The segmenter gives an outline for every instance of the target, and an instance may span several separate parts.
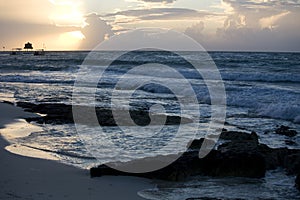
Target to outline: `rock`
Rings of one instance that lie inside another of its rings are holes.
[[[29,122],[33,121],[41,124],[45,123],[50,124],[58,124],[73,123],[72,107],[71,105],[61,104],[50,103],[40,104],[36,104],[24,102],[19,102],[18,101],[17,106],[22,107],[25,111],[43,114],[46,116],[37,117],[33,118],[26,118],[26,121]]]
[[[286,126],[282,126],[284,125],[281,126],[275,130],[276,135],[277,134],[284,135],[289,137],[293,137],[297,135],[297,132],[295,130],[291,130],[290,127]]]
[[[158,179],[172,181],[182,181],[191,175],[191,171],[187,168],[187,164],[196,159],[198,155],[194,152],[193,155],[185,156],[176,161],[168,166],[163,168],[156,171],[144,173],[131,173],[119,171],[109,167],[105,165],[101,165],[97,167],[93,168],[90,169],[90,176],[93,177],[100,177],[106,175],[113,175],[117,176],[121,175],[126,176],[134,176],[147,178],[152,179]],[[141,159],[136,161],[132,161],[124,163],[110,163],[110,166],[116,165],[118,166],[122,165],[123,170],[124,169],[130,169],[134,168],[137,162],[141,163],[141,161],[143,161],[145,166],[145,168],[150,161],[152,166],[154,162],[163,162],[171,158],[168,156],[157,156],[157,157]],[[183,161],[186,159],[187,162]]]
[[[128,110],[114,110],[114,112],[108,108],[81,106],[72,107],[72,105],[60,104],[56,103],[35,104],[24,102],[18,102],[17,105],[25,109],[25,111],[39,113],[47,115],[45,116],[30,118],[25,119],[29,122],[34,121],[41,124],[45,123],[48,124],[57,124],[74,123],[73,114],[73,109],[77,109],[76,110],[77,117],[81,117],[80,123],[91,126],[98,126],[99,124],[102,126],[117,126],[115,119],[121,119],[122,125],[128,125],[126,126],[135,125],[146,126],[151,122],[151,118],[156,120],[152,121],[152,125],[158,125],[162,122],[165,122],[165,125],[173,125],[184,124],[193,122],[191,119],[178,116],[171,115],[157,114],[149,113],[149,110],[129,110],[131,119],[127,116]],[[93,120],[92,116],[88,113],[96,113],[98,121]],[[135,124],[132,123],[134,120]]]
[[[275,149],[271,148],[264,144],[259,144],[258,146],[258,150],[260,154],[264,157],[266,164],[267,171],[268,170],[273,170],[279,167],[283,167],[284,161],[285,156],[288,154],[288,149],[286,148],[281,148]]]
[[[296,178],[295,183],[296,188],[300,191],[300,173],[299,173]]]
[[[227,129],[223,129],[220,136],[220,139],[226,140],[237,141],[251,141],[256,143],[257,145],[258,143],[258,135],[254,132],[253,132],[250,134],[245,132],[231,131],[227,131]],[[202,144],[204,140],[203,138],[199,139],[196,139],[190,142],[187,146],[188,146],[190,150],[193,150],[200,149]]]
[[[283,166],[289,174],[299,174],[300,172],[300,150],[289,150],[289,152],[285,155],[284,160]]]
[[[286,145],[294,146],[298,144],[294,141],[292,140],[286,140],[284,141]]]
[[[122,175],[139,176],[154,179],[160,179],[172,181],[184,180],[186,178],[190,176],[199,175],[224,177],[227,176],[248,177],[257,178],[264,177],[266,170],[270,170],[282,167],[290,174],[300,174],[300,150],[284,148],[273,149],[264,144],[258,144],[256,140],[236,140],[220,145],[217,150],[212,150],[204,159],[199,159],[198,155],[198,151],[204,139],[200,139],[192,142],[191,147],[188,152],[186,152],[177,160],[170,165],[157,171],[143,174],[131,174],[119,172],[119,171],[110,169],[103,165],[96,168],[92,168],[90,172],[92,177],[106,175]],[[168,157],[159,157],[153,159],[164,160]]]
[[[10,105],[14,105],[14,103],[13,102],[2,100],[4,101],[0,101],[2,103],[9,104]]]
[[[187,146],[189,150],[199,150],[201,147],[203,143],[204,139],[205,138],[200,138],[202,139],[196,139],[190,142]]]
[[[251,145],[247,145],[247,142],[237,144],[236,142],[232,142],[221,148],[221,150],[212,150],[205,158],[199,159],[199,151],[190,151],[186,152],[177,160],[168,166],[153,172],[136,174],[120,172],[103,165],[96,168],[92,168],[90,171],[91,177],[107,175],[122,175],[137,176],[155,179],[161,179],[171,181],[178,181],[183,180],[190,176],[198,175],[215,176],[223,177],[228,176],[244,177],[259,178],[264,177],[266,170],[265,159],[257,150],[257,146],[256,141],[251,140]],[[157,157],[153,160],[163,160],[167,158]],[[197,146],[202,142],[199,139]],[[124,164],[130,166],[130,162]],[[117,162],[116,165],[120,165]]]
[[[245,132],[231,131],[227,131],[226,129],[224,130],[223,130],[220,136],[220,139],[227,140],[232,140],[230,141],[237,140],[246,140],[250,141],[252,140],[257,142],[258,144],[258,135],[254,132],[253,132],[250,134],[249,134]]]
[[[256,140],[248,141],[235,141],[221,145],[218,149],[220,153],[219,157],[215,158],[211,164],[207,166],[210,167],[215,168],[216,171],[212,170],[213,173],[210,175],[225,176],[231,176],[248,177],[257,178],[264,177],[266,170],[266,166],[265,159],[258,149],[258,145]],[[210,162],[210,157],[205,158]],[[211,165],[217,165],[214,167]]]

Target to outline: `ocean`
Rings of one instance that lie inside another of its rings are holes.
[[[91,102],[102,108],[110,108],[112,90],[116,89],[119,93],[135,95],[128,106],[122,99],[118,99],[116,107],[123,109],[130,107],[141,109],[156,104],[162,105],[168,114],[178,114],[179,107],[176,96],[168,88],[153,84],[148,84],[140,87],[133,94],[131,84],[125,82],[115,88],[116,77],[120,77],[132,65],[138,65],[146,62],[155,63],[159,62],[171,66],[179,71],[192,86],[199,104],[201,116],[198,122],[199,130],[196,136],[198,138],[205,136],[211,113],[210,108],[210,94],[203,80],[194,74],[193,69],[170,55],[164,55],[164,53],[136,52],[115,63],[115,66],[106,71],[97,87],[94,102],[88,101],[84,97],[79,101],[71,101],[76,78],[89,52],[47,52],[45,56],[21,55],[10,55],[5,52],[0,53],[0,100],[14,102],[28,102],[37,104],[56,103],[69,105],[74,104],[90,106]],[[236,52],[209,52],[221,75],[225,87],[227,104],[225,128],[229,130],[238,130],[248,132],[255,131],[259,136],[260,142],[274,148],[283,147],[294,149],[300,149],[300,135],[291,138],[273,133],[278,126],[285,125],[300,133],[300,53]],[[163,129],[164,135],[157,135],[151,142],[151,149],[147,142],[136,145],[132,137],[121,137],[119,131],[116,127],[104,127],[106,135],[96,138],[100,141],[112,140],[121,141],[138,153],[116,152],[107,144],[102,144],[99,152],[102,157],[95,159],[85,146],[82,137],[91,138],[96,134],[87,129],[86,135],[79,137],[74,124],[38,124],[44,131],[33,133],[26,137],[17,139],[12,142],[50,152],[64,163],[86,169],[101,164],[114,161],[124,161],[163,154],[180,152],[184,149],[169,149],[165,151],[153,150],[157,146],[170,141],[171,133],[178,128],[175,124]],[[208,177],[198,177],[182,183],[161,183],[159,188],[141,191],[140,195],[148,199],[184,199],[204,195],[216,198],[225,197],[229,198],[238,197],[245,199],[293,199],[300,198],[299,193],[293,188],[293,177],[284,174],[283,170],[269,171],[265,179],[246,179],[236,178],[212,179]],[[131,75],[131,81],[159,77],[162,84],[172,80],[179,87],[183,83],[162,70],[161,72],[145,73],[135,73]],[[97,66],[88,66],[84,65],[85,69],[95,73],[105,69],[105,63],[112,63],[115,52],[101,52],[99,59],[103,61]],[[187,58],[195,60],[200,59],[194,52],[182,52]],[[194,110],[187,111],[187,117],[193,118]],[[194,132],[193,127],[186,126],[186,131]],[[130,127],[125,127],[128,131],[138,135]],[[88,83],[85,89],[89,90]]]

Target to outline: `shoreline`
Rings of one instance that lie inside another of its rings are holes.
[[[117,177],[107,176],[99,178],[90,178],[88,170],[85,170],[74,167],[65,165],[56,161],[20,156],[6,151],[5,147],[10,145],[3,137],[0,130],[0,161],[1,165],[0,172],[0,199],[31,199],[35,200],[46,199],[53,199],[57,200],[62,199],[70,199],[74,200],[89,199],[121,199],[124,197],[134,200],[140,200],[144,198],[137,196],[139,191],[155,187],[150,180],[133,177]],[[20,108],[4,103],[0,103],[0,108],[1,112],[0,117],[0,127],[2,128],[29,114],[25,112]]]

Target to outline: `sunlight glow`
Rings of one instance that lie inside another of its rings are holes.
[[[77,49],[80,44],[81,41],[85,38],[81,31],[74,31],[72,32],[68,32],[60,34],[59,38],[58,43],[63,44],[65,50],[70,49]]]
[[[75,39],[81,40],[85,38],[85,37],[82,33],[81,31],[74,31],[72,32],[68,32],[68,33],[70,36],[71,37]]]
[[[55,10],[49,17],[49,19],[59,26],[74,26],[83,27],[84,25],[84,15],[81,8],[82,6],[82,2],[78,0],[74,1],[66,0],[50,0],[51,3],[55,5]]]

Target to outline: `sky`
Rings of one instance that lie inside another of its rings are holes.
[[[23,47],[26,42],[30,41],[36,49],[43,48],[50,50],[87,50],[92,49],[102,42],[110,40],[114,36],[125,34],[129,31],[142,28],[158,28],[171,29],[185,34],[200,43],[206,50],[223,51],[300,51],[300,0],[28,0],[24,1],[16,0],[0,0],[0,42],[1,48],[7,50],[18,47]]]

